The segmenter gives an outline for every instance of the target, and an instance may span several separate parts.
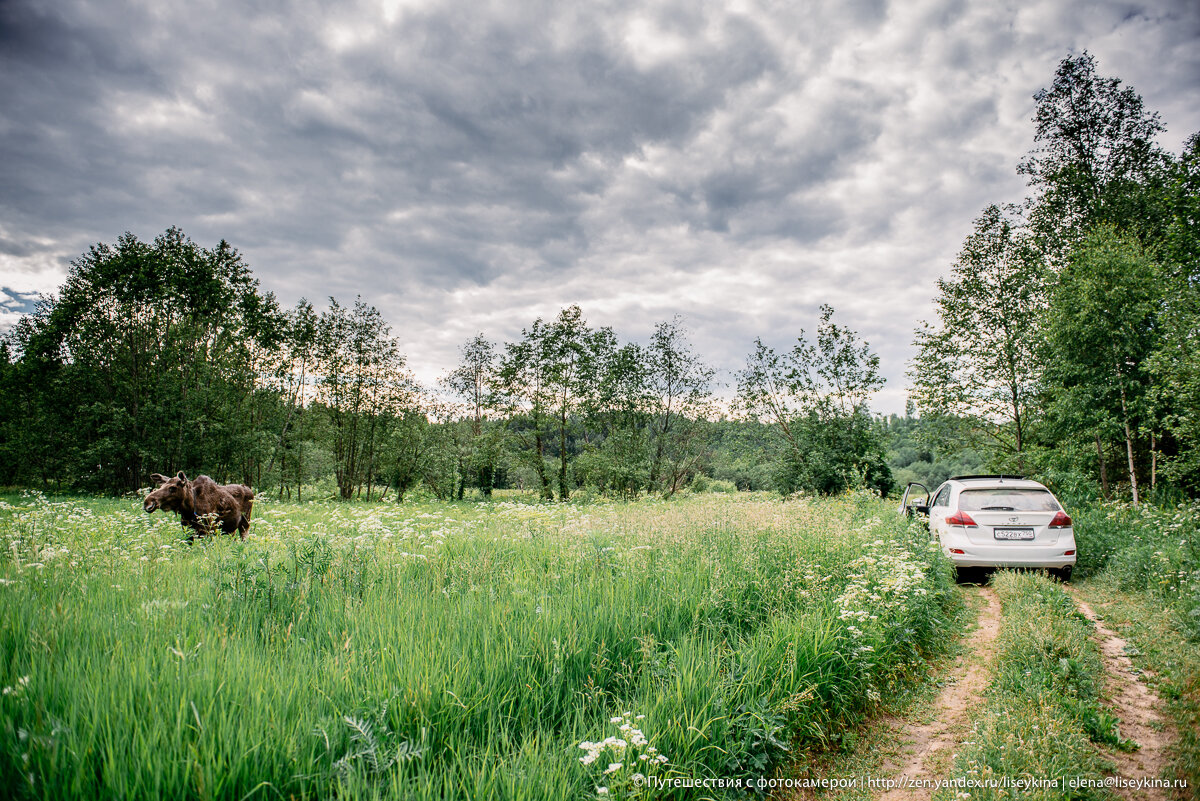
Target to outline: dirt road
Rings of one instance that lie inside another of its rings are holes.
[[[954,749],[970,728],[972,711],[982,703],[982,697],[991,679],[991,664],[994,656],[995,640],[1000,628],[1000,605],[993,590],[980,586],[977,591],[981,602],[976,632],[969,639],[969,646],[948,671],[950,679],[933,704],[931,720],[916,724],[899,721],[891,721],[895,737],[903,742],[899,755],[884,764],[880,775],[898,779],[905,784],[912,782],[916,787],[902,787],[891,790],[880,796],[881,801],[906,801],[930,798],[930,791],[919,786],[925,782],[949,776]]]

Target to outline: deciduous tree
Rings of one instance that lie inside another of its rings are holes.
[[[1038,350],[1040,322],[1046,305],[1046,270],[1026,233],[998,206],[986,208],[962,248],[948,279],[938,279],[936,303],[937,325],[924,324],[917,330],[914,344],[918,350],[908,374],[912,382],[911,395],[922,415],[963,421],[967,424],[940,429],[951,436],[967,435],[969,445],[990,454],[998,468],[1024,470],[1030,429],[1037,406],[1041,368]]]
[[[1159,313],[1162,306],[1162,271],[1132,237],[1122,235],[1110,226],[1101,226],[1082,242],[1061,274],[1051,296],[1045,331],[1045,369],[1054,393],[1051,398],[1052,412],[1088,431],[1115,432],[1123,439],[1134,504],[1140,500],[1135,448],[1139,431],[1154,428],[1149,405],[1149,359],[1160,340]]]
[[[1036,147],[1020,164],[1017,171],[1028,176],[1036,194],[1030,202],[1030,222],[1039,239],[1039,246],[1057,267],[1062,265],[1075,244],[1097,225],[1106,223],[1131,232],[1161,231],[1161,206],[1155,201],[1153,187],[1159,182],[1165,155],[1156,143],[1156,136],[1165,129],[1157,113],[1146,113],[1141,96],[1118,79],[1098,76],[1095,58],[1086,52],[1064,59],[1058,66],[1052,86],[1035,94],[1036,110],[1034,118]]]
[[[833,308],[823,305],[815,345],[809,344],[802,331],[791,351],[780,355],[757,339],[744,369],[738,373],[738,408],[772,425],[778,435],[777,485],[784,492],[803,490],[829,494],[863,483],[885,494],[891,487],[891,477],[883,453],[883,443],[869,416],[868,398],[884,384],[879,372],[879,359],[854,331],[832,322]]]

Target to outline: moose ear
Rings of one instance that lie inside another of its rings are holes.
[[[181,469],[177,474],[177,478],[178,478],[183,481],[188,481],[188,479],[184,472]]]
[[[150,477],[154,481],[159,484],[164,483],[170,479],[166,476],[158,473],[152,473]]]

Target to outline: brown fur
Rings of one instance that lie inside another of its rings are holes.
[[[152,478],[162,485],[146,496],[143,507],[147,513],[160,509],[179,513],[183,527],[193,529],[188,540],[211,533],[211,526],[219,525],[224,533],[231,534],[236,530],[243,540],[249,527],[254,494],[250,488],[240,484],[220,485],[207,476],[200,476],[190,481],[181,470],[175,477],[152,473]]]

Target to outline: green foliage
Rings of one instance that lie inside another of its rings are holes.
[[[711,451],[710,474],[714,479],[729,481],[742,491],[759,491],[773,489],[773,464],[777,459],[778,441],[767,426],[757,421],[723,419],[713,424],[711,438]]]
[[[1180,628],[1192,641],[1200,641],[1200,504],[1194,503],[1171,506],[1144,505],[1138,509],[1116,504],[1100,507],[1104,513],[1104,523],[1114,544],[1108,556],[1106,573],[1124,590],[1146,593],[1174,611]]]
[[[1092,476],[1107,499],[1127,486],[1135,502],[1164,478],[1194,494],[1200,487],[1200,423],[1194,410],[1200,407],[1196,334],[1200,317],[1197,259],[1200,249],[1200,135],[1191,136],[1178,158],[1155,143],[1164,128],[1156,113],[1145,111],[1141,97],[1118,79],[1097,75],[1095,58],[1085,52],[1061,61],[1051,86],[1035,94],[1035,149],[1018,165],[1034,192],[1017,211],[989,206],[966,241],[950,280],[938,281],[938,326],[925,325],[915,333],[919,352],[911,366],[913,395],[931,434],[946,451],[975,450],[993,469],[1062,478],[1069,475]]]
[[[547,444],[551,423],[550,414],[554,400],[550,387],[550,373],[553,368],[553,353],[549,343],[550,329],[539,317],[529,328],[523,329],[521,341],[506,344],[497,372],[495,395],[498,403],[510,420],[510,427],[516,441],[521,443],[525,463],[536,473],[539,497],[546,500],[553,500],[553,490],[546,464]]]
[[[736,493],[738,489],[737,485],[731,481],[719,479],[710,479],[703,475],[699,475],[689,484],[689,489],[694,492],[725,493]]]
[[[1046,270],[1026,233],[995,205],[987,207],[960,252],[950,279],[937,281],[937,327],[924,324],[917,330],[915,342],[918,352],[908,373],[913,382],[911,396],[922,416],[959,420],[966,424],[939,431],[931,428],[929,434],[943,433],[941,445],[954,442],[985,454],[999,468],[1023,473],[1040,389],[1039,332],[1045,301]]]
[[[976,452],[962,447],[963,440],[945,436],[946,427],[937,425],[942,419],[926,417],[914,417],[909,414],[903,417],[892,415],[880,420],[887,447],[887,460],[892,472],[895,491],[900,492],[911,482],[920,483],[931,492],[951,476],[985,473],[986,461]]]
[[[398,343],[377,309],[357,299],[352,310],[342,306],[331,297],[329,306],[316,323],[317,380],[316,407],[328,417],[336,480],[340,497],[347,500],[366,487],[369,501],[375,479],[383,469],[379,452],[389,420],[417,408],[417,388],[415,380],[405,368],[405,357],[400,353]]]
[[[1154,141],[1164,129],[1157,113],[1146,113],[1141,96],[1117,79],[1097,75],[1095,58],[1086,52],[1060,61],[1051,88],[1040,90],[1034,97],[1037,104],[1034,118],[1036,147],[1018,167],[1038,193],[1031,203],[1031,227],[1039,240],[1039,247],[1056,266],[1062,263],[1078,241],[1095,227],[1105,224],[1155,237],[1163,216],[1156,194],[1166,156]]]
[[[893,489],[893,476],[884,456],[882,440],[872,420],[865,413],[826,417],[814,410],[801,417],[793,418],[789,426],[791,450],[776,466],[774,477],[776,487],[785,494],[802,491],[823,494],[835,494],[851,487],[867,487],[885,496]]]
[[[678,318],[657,325],[649,347],[619,343],[611,328],[589,329],[578,306],[566,307],[551,324],[539,319],[522,332],[521,341],[507,344],[494,377],[493,397],[498,398],[521,457],[543,499],[553,499],[556,484],[559,500],[568,500],[573,486],[584,484],[610,494],[631,497],[645,491],[671,496],[700,471],[708,453],[712,371],[693,354],[684,328]],[[551,482],[549,458],[557,461],[557,481]]]
[[[1168,476],[1193,493],[1200,493],[1200,346],[1197,342],[1197,333],[1200,329],[1200,134],[1194,134],[1188,141],[1180,158],[1171,164],[1162,200],[1169,213],[1165,234],[1157,241],[1151,243],[1164,269],[1167,284],[1161,318],[1162,340],[1149,365],[1154,384],[1152,403],[1160,411],[1165,429],[1175,441],[1175,453],[1168,455],[1164,467]]]
[[[541,497],[566,499],[584,481],[601,493],[633,497],[649,490],[670,497],[707,466],[712,372],[695,357],[679,318],[658,325],[649,347],[619,343],[610,328],[590,329],[577,306],[566,307],[549,324],[539,319],[497,358],[496,347],[480,333],[463,347],[462,362],[441,381],[453,402],[429,394],[411,377],[395,336],[376,308],[359,299],[349,308],[334,299],[320,312],[305,300],[281,314],[271,296],[260,296],[248,269],[227,243],[205,251],[174,228],[148,245],[127,234],[113,247],[98,245],[76,263],[60,297],[45,300],[0,348],[0,481],[119,491],[138,489],[152,472],[205,472],[287,498],[334,492],[343,499],[376,497],[383,484],[402,496],[418,487],[438,498],[464,498],[469,486],[486,495],[511,483],[536,487]]]
[[[12,479],[25,482],[50,480],[99,490],[122,491],[137,489],[151,470],[169,473],[203,464],[219,476],[250,477],[267,459],[263,434],[275,409],[258,377],[258,350],[273,348],[282,335],[283,320],[271,295],[262,295],[240,255],[224,241],[211,250],[200,247],[173,227],[148,244],[127,233],[113,246],[99,243],[74,262],[58,297],[44,299],[34,314],[21,319],[12,335],[21,358],[4,369],[5,390],[16,394],[0,424],[0,439],[8,444]]]
[[[711,388],[715,371],[701,361],[693,351],[681,320],[677,317],[658,324],[646,353],[648,368],[647,383],[649,407],[651,457],[647,484],[650,490],[670,496],[687,482],[698,470],[710,451],[710,427],[706,424],[714,409]]]
[[[867,405],[870,395],[882,386],[878,358],[853,330],[832,323],[833,308],[822,306],[816,344],[809,344],[801,333],[794,348],[781,356],[758,340],[738,378],[738,406],[754,420],[766,420],[777,439],[774,483],[785,494],[800,491],[831,494],[853,487],[870,487],[885,496],[892,486],[891,472],[884,458],[882,438],[870,419]]]
[[[1152,427],[1149,387],[1148,361],[1159,342],[1158,314],[1162,304],[1162,276],[1158,265],[1132,240],[1107,227],[1093,231],[1073,254],[1054,287],[1046,324],[1045,369],[1051,388],[1049,410],[1060,429],[1069,432],[1100,432],[1100,437],[1122,436],[1126,443],[1129,472],[1137,501],[1137,483],[1133,452],[1133,434],[1143,426]]]
[[[490,496],[494,486],[496,469],[500,458],[503,436],[501,429],[487,418],[495,413],[496,399],[493,388],[496,382],[496,361],[495,346],[481,332],[461,347],[461,363],[440,381],[462,405],[456,412],[470,422],[469,428],[460,439],[463,447],[461,454],[462,468],[459,489],[461,499],[466,482],[466,473],[473,474],[483,495]]]

